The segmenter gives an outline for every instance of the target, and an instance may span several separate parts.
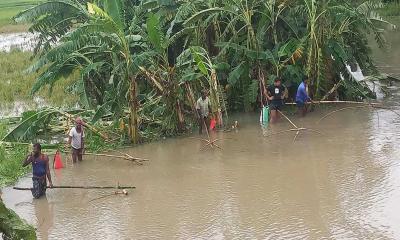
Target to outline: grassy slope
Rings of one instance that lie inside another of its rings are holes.
[[[19,12],[35,5],[40,1],[36,0],[1,0],[0,3],[0,33],[11,32],[17,32],[26,31],[28,26],[23,24],[17,24],[13,23],[12,18],[14,16]]]
[[[5,149],[4,146],[0,146],[0,188],[13,183],[28,172],[30,171],[30,167],[23,168],[21,164],[24,159],[27,155],[29,150],[28,147],[23,146],[21,147],[16,147],[12,149]],[[3,138],[7,131],[6,125],[0,123],[0,138]]]
[[[32,97],[30,93],[32,86],[37,78],[38,74],[26,74],[24,71],[29,67],[32,62],[31,57],[33,53],[17,51],[13,51],[9,53],[0,52],[0,107],[5,107],[9,106],[16,101],[32,102]],[[73,106],[77,101],[77,97],[70,94],[65,93],[65,87],[69,85],[73,82],[73,77],[66,79],[62,79],[55,85],[51,94],[49,92],[47,88],[37,94],[44,98],[50,104],[54,106]]]

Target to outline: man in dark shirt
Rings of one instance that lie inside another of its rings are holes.
[[[274,82],[274,84],[270,85],[267,90],[267,95],[269,102],[271,114],[271,123],[275,123],[278,119],[279,115],[278,116],[278,111],[280,111],[284,103],[283,101],[286,96],[287,96],[286,92],[286,88],[282,85],[281,80],[282,79],[276,78]]]

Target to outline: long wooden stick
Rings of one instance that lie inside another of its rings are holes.
[[[299,129],[288,117],[279,110],[277,111],[283,116],[285,116],[283,117],[287,119],[285,120],[288,120],[291,125],[292,125],[297,129]]]
[[[362,102],[352,101],[315,101],[313,102],[308,102],[304,104],[314,104],[312,103],[319,104],[352,104],[367,105],[378,106],[383,104],[377,103]],[[285,105],[296,105],[296,103],[285,103]]]
[[[332,111],[325,115],[317,121],[317,124],[321,122],[322,120],[335,113],[338,112],[349,109],[356,109],[368,107],[371,107],[375,109],[382,109],[387,110],[392,112],[398,116],[400,117],[400,114],[392,109],[386,107],[375,105],[364,105],[360,106],[357,106],[341,108],[336,110]]]
[[[333,114],[344,110],[351,109],[357,109],[367,107],[369,106],[354,106],[352,107],[348,107],[342,108],[332,111],[325,115],[317,121],[317,125],[318,124],[324,119]]]
[[[55,186],[51,187],[45,187],[48,189],[134,189],[137,187],[131,186]],[[32,190],[33,188],[15,187],[13,187],[13,189],[18,190]]]
[[[147,159],[140,158],[134,157],[123,156],[107,154],[95,153],[84,153],[83,155],[101,156],[107,157],[111,157],[123,159],[131,161],[150,161]]]
[[[147,159],[134,157],[129,155],[122,156],[120,155],[105,154],[99,153],[92,153],[86,152],[82,154],[84,155],[95,156],[111,157],[114,158],[118,158],[123,159],[129,161],[150,161]],[[64,153],[68,153],[70,152],[64,151],[62,152]]]

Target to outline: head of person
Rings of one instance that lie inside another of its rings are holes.
[[[280,86],[281,84],[281,79],[280,78],[276,78],[274,81],[274,85],[276,86]]]
[[[307,76],[303,77],[303,80],[302,80],[304,84],[309,84],[309,78]]]
[[[207,96],[207,91],[205,90],[203,90],[201,94],[202,99],[205,100]]]
[[[82,119],[78,117],[78,119],[77,117],[75,121],[76,125],[76,127],[79,131],[82,127],[83,123]]]
[[[41,145],[39,143],[35,143],[33,146],[33,153],[35,157],[38,157],[41,153]]]

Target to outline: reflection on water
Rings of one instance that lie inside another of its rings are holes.
[[[37,40],[35,35],[31,33],[24,32],[22,33],[18,33],[0,34],[0,51],[10,52],[13,49],[19,49],[25,51],[32,51]]]

